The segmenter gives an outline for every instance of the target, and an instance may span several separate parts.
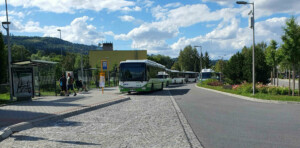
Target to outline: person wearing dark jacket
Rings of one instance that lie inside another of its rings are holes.
[[[65,94],[63,95],[67,95],[66,80],[67,82],[67,80],[64,74],[62,74],[61,78],[59,80],[61,89],[61,93],[60,93],[62,97],[63,93]]]

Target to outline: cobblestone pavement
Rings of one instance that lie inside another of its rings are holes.
[[[75,147],[164,147],[179,148],[190,147],[189,143],[185,135],[171,100],[168,90],[165,90],[151,93],[137,94],[130,95],[131,100],[103,108],[54,122],[43,124],[37,127],[14,134],[0,143],[0,147],[6,148],[13,147],[17,148],[24,147]]]
[[[80,93],[76,96],[65,97],[60,96],[38,97],[38,98],[32,101],[22,102],[8,105],[0,107],[0,128],[21,122],[30,120],[43,117],[48,116],[52,114],[60,113],[72,109],[101,102],[104,102],[115,98],[120,94],[117,88],[107,88],[103,95],[100,91],[95,89],[88,92]]]

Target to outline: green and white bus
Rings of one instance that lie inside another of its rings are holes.
[[[177,70],[170,70],[170,76],[172,80],[172,84],[176,84],[181,83],[182,84],[186,82],[184,77],[184,73]]]
[[[162,79],[164,82],[165,86],[164,87],[170,86],[168,85],[172,83],[172,79],[170,77],[168,73],[168,69],[165,70],[167,71],[164,71],[158,72],[158,78]]]
[[[121,92],[129,92],[127,93],[136,92],[141,92],[158,90],[162,90],[164,86],[164,80],[159,78],[158,77],[158,72],[165,71],[165,66],[149,60],[128,60],[120,62],[120,71],[119,88]]]
[[[197,72],[189,71],[185,71],[184,74],[185,74],[186,82],[197,82],[198,77],[199,73]]]

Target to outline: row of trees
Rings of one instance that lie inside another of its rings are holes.
[[[62,70],[75,71],[79,70],[81,67],[81,55],[80,53],[68,52],[67,51],[65,55],[55,54],[57,53],[51,53],[49,54],[42,50],[37,50],[35,54],[31,52],[22,45],[18,45],[14,44],[11,46],[12,54],[12,62],[22,61],[27,60],[43,60],[57,62],[55,69],[56,71],[56,78],[58,79],[61,75]],[[7,47],[4,45],[2,33],[0,33],[0,65],[1,63],[0,70],[0,84],[8,82],[8,77],[7,72],[8,74],[7,53]],[[83,67],[86,68],[90,68],[88,55],[83,55]]]
[[[234,84],[239,84],[245,81],[250,82],[252,82],[252,47],[244,47],[241,52],[238,52],[231,57],[229,61],[225,63],[224,61],[223,66],[224,67],[222,71],[222,72],[225,76],[225,80],[227,83]],[[269,82],[269,79],[271,67],[267,64],[265,52],[266,50],[266,43],[263,42],[258,44],[255,47],[255,78],[256,82],[261,82],[265,84]]]
[[[179,54],[178,59],[173,65],[171,68],[171,69],[183,71],[192,71],[199,72],[200,70],[200,60],[201,58],[202,65],[201,69],[206,68],[211,68],[212,66],[210,58],[207,51],[206,53],[205,51],[204,57],[201,52],[201,55],[200,55],[197,49],[189,45],[190,46],[186,46],[183,50],[181,50]]]
[[[286,21],[286,25],[283,27],[284,33],[281,38],[283,43],[280,47],[275,40],[271,40],[271,41],[268,47],[265,43],[256,44],[255,49],[255,70],[256,68],[255,78],[256,82],[268,83],[271,76],[271,80],[274,80],[272,83],[275,84],[275,80],[274,78],[277,71],[278,76],[279,71],[283,71],[287,70],[292,71],[292,77],[293,81],[292,88],[292,95],[295,96],[295,76],[300,74],[300,26],[296,23],[295,17],[292,17]],[[223,61],[217,63],[216,67],[221,67],[218,65],[223,65],[224,69],[222,71],[226,77],[227,82],[234,84],[238,84],[244,81],[252,82],[252,77],[251,79],[252,72],[251,70],[252,48],[244,47],[242,51],[237,53],[233,55],[227,63]],[[298,94],[300,91],[300,79],[299,82],[299,89]]]

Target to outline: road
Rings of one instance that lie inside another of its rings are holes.
[[[197,88],[192,83],[187,85],[179,86],[171,88],[170,91],[187,119],[198,138],[204,147],[211,148],[218,148],[222,147],[229,148],[242,148],[250,147],[248,148],[286,147],[284,148],[300,147],[300,105],[292,104],[278,104],[260,103],[243,100],[229,96]]]
[[[168,91],[164,90],[151,93],[137,94],[128,95],[132,98],[128,101],[117,104],[61,120],[42,124],[37,127],[19,132],[14,134],[0,143],[0,148],[8,148],[12,147],[19,148],[26,147],[30,148],[55,147],[96,147],[94,148],[105,147],[115,148],[124,147],[158,147],[187,148],[191,146],[185,134],[184,130],[175,110],[174,106]]]

